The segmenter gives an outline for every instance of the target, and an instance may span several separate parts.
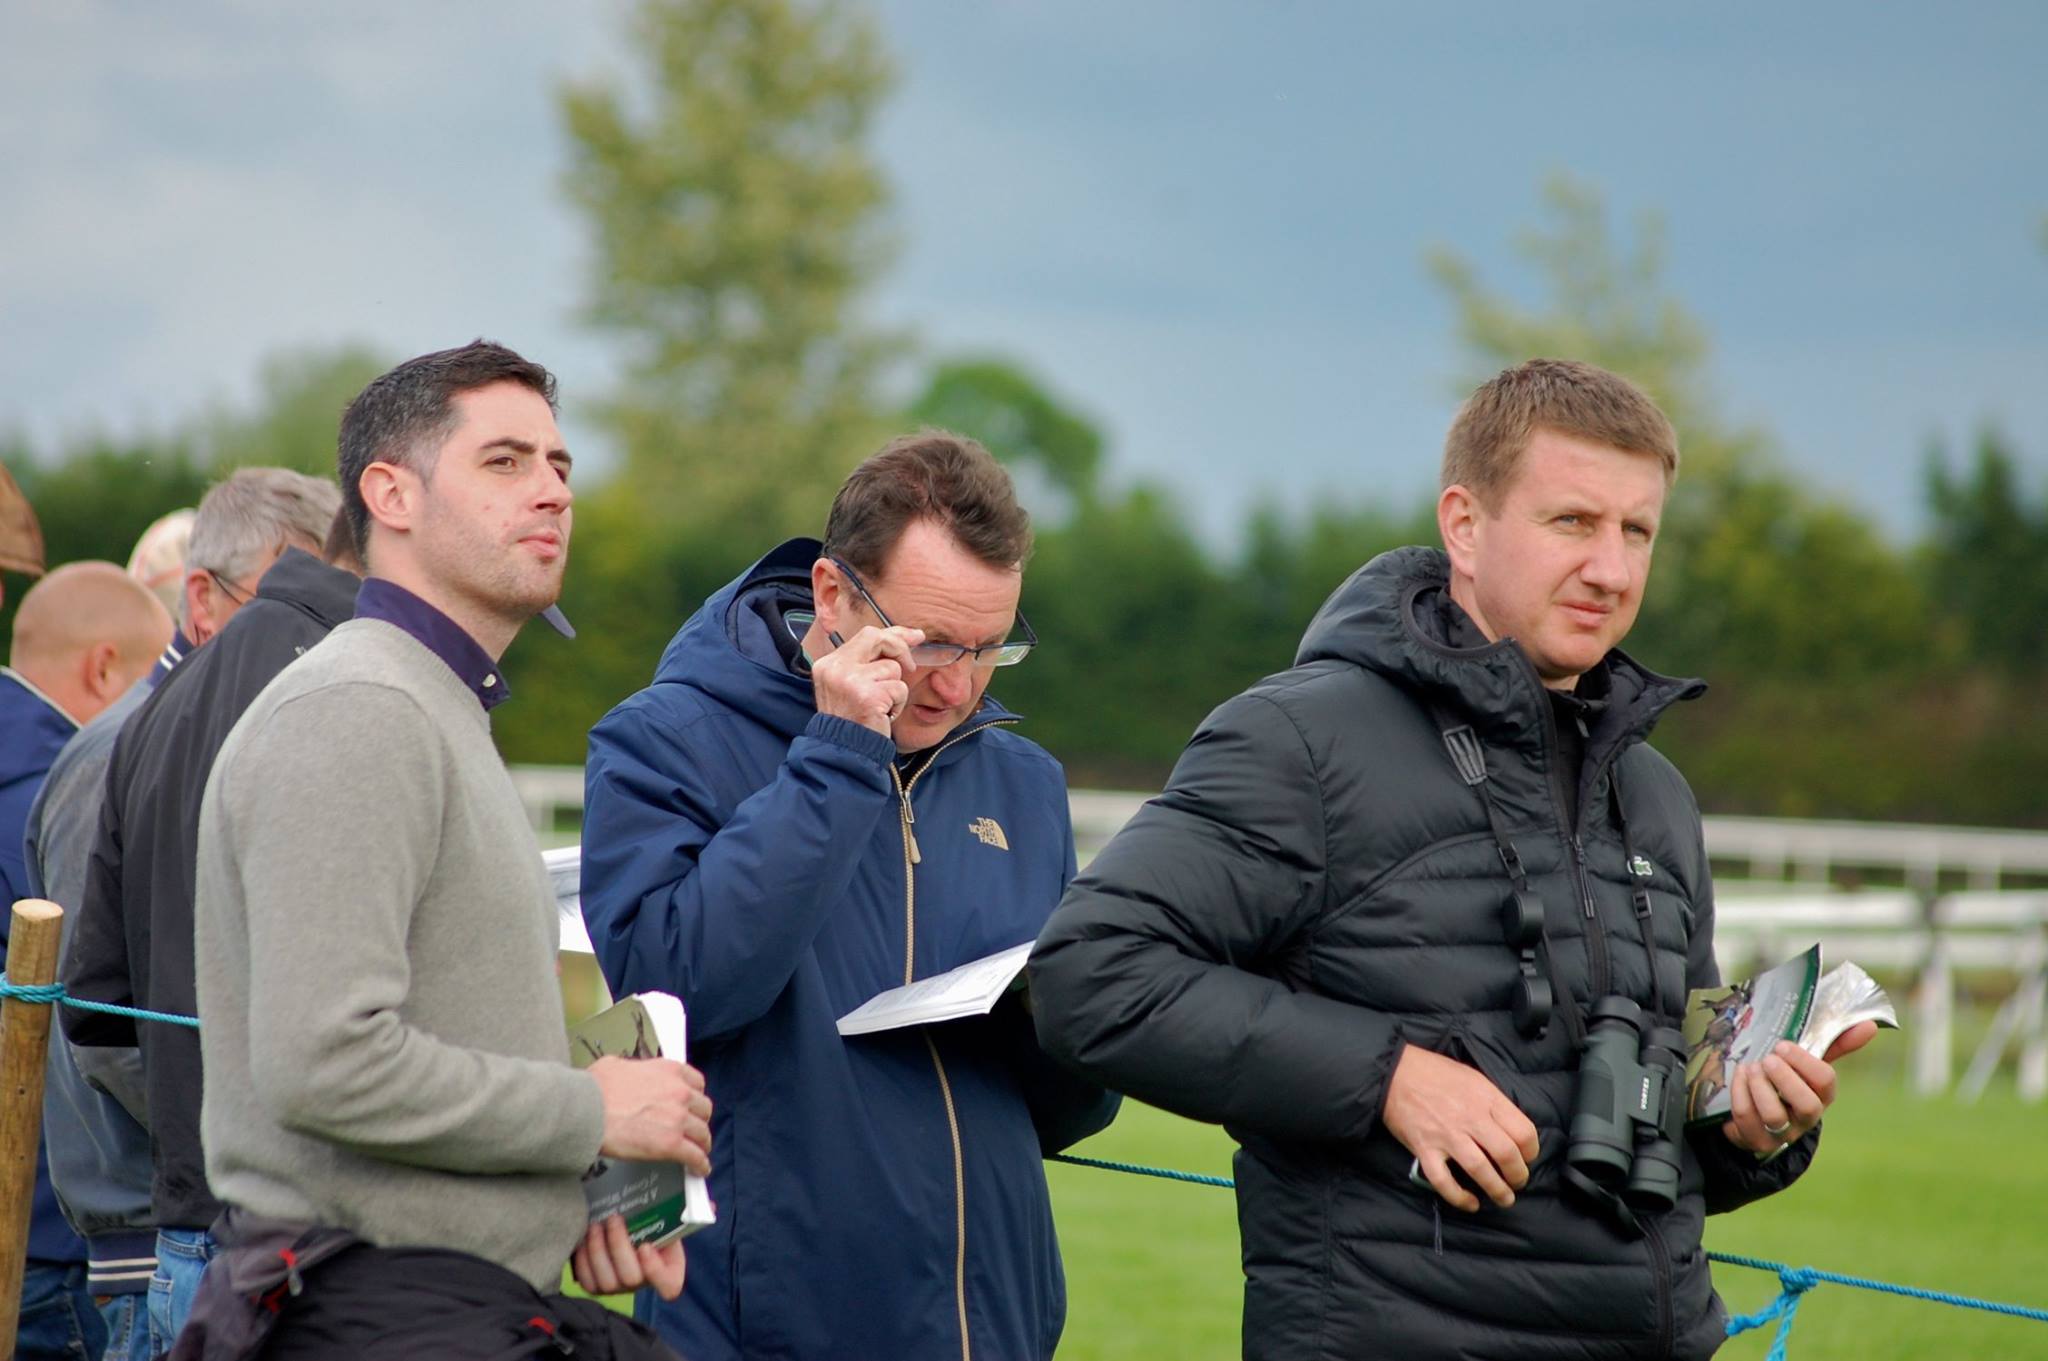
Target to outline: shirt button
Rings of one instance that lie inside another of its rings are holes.
[[[493,686],[497,683],[497,677],[493,674],[488,674],[483,678],[482,685],[487,688]]]

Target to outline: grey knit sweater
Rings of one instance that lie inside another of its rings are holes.
[[[196,907],[197,982],[205,1074],[202,1132],[208,1177],[221,1200],[263,1215],[341,1225],[380,1245],[449,1247],[486,1257],[551,1290],[586,1221],[579,1176],[597,1155],[604,1119],[595,1080],[568,1066],[556,964],[557,910],[536,844],[475,695],[428,648],[381,620],[349,621],[284,671],[255,701],[224,744],[208,783],[201,818]]]

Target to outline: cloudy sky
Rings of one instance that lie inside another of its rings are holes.
[[[1803,476],[1910,533],[1929,437],[1959,442],[1988,420],[2015,438],[2038,484],[2048,480],[2048,115],[2048,5],[1723,4],[1718,6],[1264,3],[886,2],[876,9],[903,78],[877,136],[904,251],[874,302],[881,317],[913,326],[929,351],[1011,355],[1106,427],[1116,474],[1164,478],[1220,539],[1253,499],[1411,497],[1427,487],[1460,366],[1448,303],[1421,266],[1432,245],[1465,254],[1489,280],[1527,294],[1532,280],[1511,251],[1552,171],[1595,184],[1623,220],[1654,210],[1667,221],[1670,283],[1713,334],[1715,388],[1731,415],[1766,426]],[[211,399],[247,399],[261,357],[283,347],[363,340],[398,355],[492,334],[556,366],[572,403],[606,384],[612,352],[576,322],[582,237],[558,190],[564,152],[552,95],[562,77],[630,68],[619,4],[132,4],[75,0],[0,12],[0,422],[49,445],[70,431],[166,425]],[[596,434],[572,421],[579,452],[601,456]]]

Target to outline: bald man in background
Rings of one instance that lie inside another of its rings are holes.
[[[0,899],[10,910],[0,916],[0,947],[4,947],[12,902],[29,894],[23,858],[23,835],[30,807],[60,749],[83,724],[102,711],[148,671],[171,638],[173,621],[158,599],[111,562],[79,562],[50,572],[24,595],[13,624],[9,664],[0,668]],[[16,1352],[19,1358],[97,1356],[104,1342],[102,1322],[85,1285],[86,1246],[61,1216],[40,1147]]]

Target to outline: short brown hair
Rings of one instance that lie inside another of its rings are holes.
[[[557,387],[552,373],[505,347],[480,338],[465,346],[416,356],[371,381],[350,403],[341,417],[338,444],[338,468],[343,507],[352,529],[357,559],[367,562],[370,515],[360,489],[360,478],[371,463],[381,461],[411,468],[430,481],[440,444],[449,436],[458,418],[452,402],[460,394],[500,382],[515,382],[535,392],[555,408]]]
[[[893,440],[857,467],[837,492],[827,519],[823,553],[843,560],[862,574],[877,576],[905,529],[916,520],[930,520],[947,530],[958,543],[980,561],[996,567],[1021,567],[1031,553],[1032,531],[1008,473],[980,442],[942,430],[927,429]]]
[[[1667,488],[1676,477],[1679,455],[1675,429],[1647,394],[1629,380],[1588,363],[1540,357],[1509,368],[1476,389],[1459,410],[1445,439],[1441,487],[1463,485],[1491,511],[1512,481],[1531,436],[1541,428],[1660,460]]]

